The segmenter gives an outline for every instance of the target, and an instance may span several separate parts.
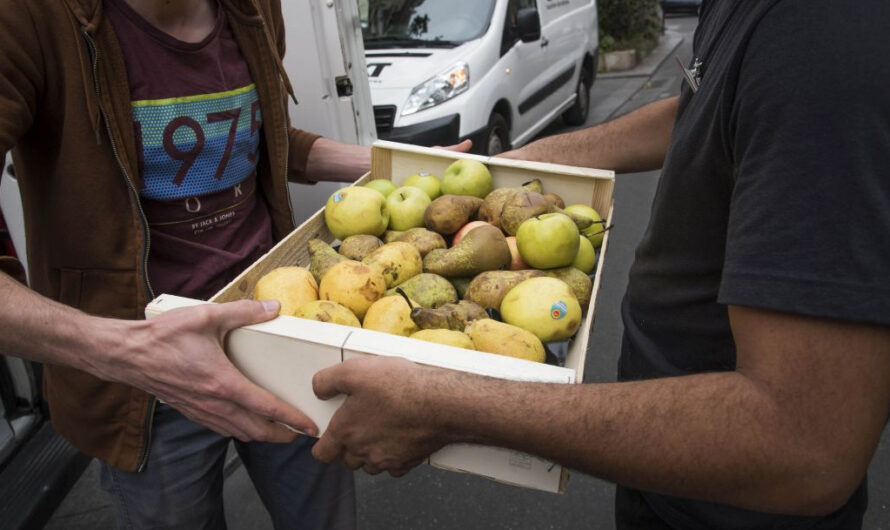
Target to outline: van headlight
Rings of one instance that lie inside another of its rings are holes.
[[[461,62],[444,72],[426,81],[413,89],[400,115],[406,116],[442,103],[466,91],[469,87],[469,67],[465,62]]]

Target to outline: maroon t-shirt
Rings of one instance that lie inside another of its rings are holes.
[[[220,9],[214,30],[200,43],[185,43],[153,27],[122,0],[105,0],[106,11],[121,45],[127,69],[139,163],[140,196],[150,227],[151,245],[147,270],[154,292],[208,299],[273,245],[269,211],[257,188],[255,168],[258,160],[262,118],[258,96],[246,64]]]

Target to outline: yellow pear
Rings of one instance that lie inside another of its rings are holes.
[[[361,327],[359,320],[351,311],[342,305],[335,302],[323,300],[316,300],[304,304],[297,309],[293,316],[308,319],[338,324],[355,327]]]
[[[491,319],[482,319],[471,322],[465,329],[465,333],[471,338],[476,350],[491,353],[514,357],[537,362],[545,362],[545,351],[542,343],[533,333],[517,327]]]
[[[408,242],[392,242],[379,247],[363,258],[362,262],[374,268],[383,275],[388,288],[392,288],[421,273],[423,263],[417,248]]]
[[[384,278],[378,271],[369,266],[352,260],[338,263],[328,270],[323,277],[319,287],[319,299],[330,300],[341,304],[351,311],[361,320],[370,306],[385,295],[386,285]]]
[[[365,314],[362,327],[368,329],[404,336],[409,336],[420,329],[411,318],[411,307],[401,295],[387,296],[378,300],[372,304]]]
[[[466,349],[475,350],[474,344],[470,338],[466,333],[459,331],[444,329],[424,329],[413,334],[409,337],[425,341],[453,346]]]
[[[264,275],[257,283],[254,290],[254,300],[278,300],[281,306],[280,315],[291,315],[304,303],[318,299],[318,285],[310,271],[304,268],[295,266],[277,268]]]
[[[525,280],[509,291],[501,302],[500,311],[503,321],[531,332],[544,342],[559,341],[572,337],[581,325],[582,311],[579,303],[572,289],[562,280],[545,276]]]

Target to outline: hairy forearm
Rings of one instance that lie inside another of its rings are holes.
[[[306,173],[310,180],[315,181],[353,182],[360,177],[370,169],[370,149],[364,146],[341,143],[324,138],[320,138],[313,143],[308,157]]]
[[[124,335],[122,327],[126,323],[91,316],[43,297],[18,283],[5,274],[0,273],[0,329],[4,330],[0,335],[0,353],[46,363],[59,364],[95,372],[94,367],[99,355],[105,355],[119,343],[119,339]]]
[[[652,103],[621,117],[597,126],[541,139],[509,153],[506,157],[612,170],[621,173],[655,170],[662,166],[668,147],[677,110],[678,98],[674,97]]]
[[[733,372],[636,382],[596,385],[533,385],[449,374],[434,379],[437,388],[427,393],[433,400],[426,410],[437,410],[444,429],[459,436],[451,441],[479,443],[506,447],[538,455],[608,480],[649,491],[730,504],[763,511],[810,513],[825,508],[824,498],[810,497],[812,484],[831,484],[834,478],[818,464],[820,457],[811,441],[783,419],[778,406],[763,389],[741,374]]]

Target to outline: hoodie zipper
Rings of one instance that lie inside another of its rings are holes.
[[[125,179],[136,204],[143,230],[143,249],[142,262],[144,283],[149,299],[155,298],[148,274],[148,260],[151,241],[147,218],[141,203],[137,189],[121,160],[120,155],[111,130],[108,116],[101,102],[98,78],[98,51],[92,37],[85,29],[81,28],[82,33],[87,44],[91,55],[92,73],[98,108],[105,124],[106,131],[113,154],[121,173]],[[150,396],[145,424],[146,437],[144,446],[139,461],[137,472],[143,471],[147,462],[151,445],[153,417],[157,402],[155,396]]]

